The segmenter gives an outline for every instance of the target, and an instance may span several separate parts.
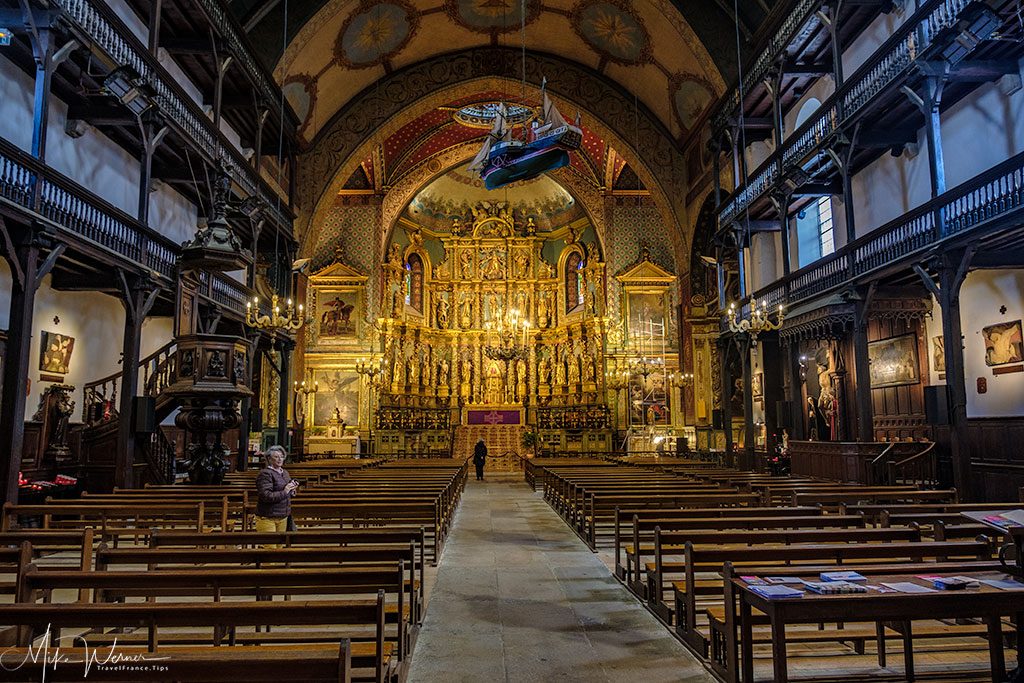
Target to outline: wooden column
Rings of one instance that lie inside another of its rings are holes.
[[[731,342],[728,338],[720,336],[716,342],[720,357],[721,405],[722,427],[724,431],[726,451],[725,456],[725,464],[729,467],[735,466],[735,457],[731,425],[732,420],[731,399],[733,381],[729,367],[729,359]]]
[[[18,477],[21,466],[24,438],[24,428],[30,360],[35,295],[43,278],[49,273],[65,248],[62,244],[53,245],[48,236],[33,228],[25,228],[18,234],[12,234],[1,215],[0,226],[6,258],[10,266],[12,277],[12,285],[7,344],[3,372],[3,384],[5,388],[0,399],[0,441],[4,446],[0,451],[0,463],[6,454],[6,462],[0,469],[3,480],[4,501],[16,503],[18,495]]]
[[[855,317],[853,333],[854,371],[856,383],[855,401],[856,419],[856,440],[862,442],[874,441],[873,415],[867,333],[868,327],[868,310],[873,289],[869,289],[867,294],[859,297],[855,304]]]
[[[789,340],[787,348],[787,369],[791,391],[790,396],[790,423],[789,436],[790,440],[802,440],[806,438],[804,423],[804,410],[803,393],[804,375],[803,362],[801,358],[799,339],[795,337]]]
[[[950,413],[950,451],[955,485],[962,501],[974,501],[975,494],[972,477],[970,444],[967,431],[968,425],[967,420],[965,374],[959,295],[976,248],[973,244],[966,248],[945,253],[937,262],[938,284],[919,266],[914,265],[914,269],[930,292],[934,295],[941,308],[947,385]]]
[[[783,353],[783,347],[777,337],[761,340],[763,377],[762,385],[764,406],[766,437],[766,449],[770,457],[774,454],[776,447],[781,440],[781,424],[787,419],[778,412],[779,403],[784,399],[783,386],[783,368],[785,364],[785,357]]]
[[[119,399],[119,424],[115,465],[115,485],[119,488],[129,488],[134,486],[134,467],[136,448],[135,413],[135,400],[137,395],[142,326],[160,291],[151,281],[135,276],[127,276],[120,270],[121,302],[125,310],[125,318],[122,353],[122,368],[121,391]]]
[[[743,456],[739,468],[746,470],[753,470],[755,466],[755,456],[754,452],[755,430],[753,418],[752,373],[751,355],[752,343],[749,336],[744,336],[738,343],[738,351],[741,355],[742,363],[743,398],[744,412],[744,443]]]
[[[288,406],[292,390],[289,377],[290,355],[294,347],[294,342],[287,340],[279,340],[277,343],[280,354],[277,438],[277,443],[288,448]]]

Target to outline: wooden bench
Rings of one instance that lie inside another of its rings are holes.
[[[282,602],[144,603],[26,604],[0,605],[0,624],[19,627],[22,634],[18,647],[27,648],[30,644],[30,630],[34,629],[50,638],[51,648],[60,643],[62,628],[146,628],[147,640],[145,652],[167,656],[166,667],[175,666],[175,646],[160,646],[160,629],[212,628],[214,632],[209,647],[190,646],[182,651],[182,677],[202,671],[194,658],[205,661],[211,672],[198,676],[204,680],[238,680],[238,672],[246,670],[265,653],[273,658],[276,648],[262,645],[258,648],[231,645],[218,636],[240,626],[289,626],[370,625],[374,630],[372,647],[361,651],[372,656],[357,662],[356,651],[352,649],[353,671],[349,680],[371,680],[381,683],[393,677],[395,666],[391,648],[384,639],[385,595],[381,592],[372,600],[335,600]],[[331,676],[324,676],[324,648],[312,643],[282,650],[318,660],[318,680],[346,680],[338,671],[347,668],[335,645],[329,647],[336,665]],[[25,680],[27,674],[39,674],[43,665],[42,661],[15,672],[3,671],[4,680]],[[7,657],[17,657],[20,651],[8,651]],[[302,658],[292,656],[291,663]],[[235,678],[227,678],[230,671]]]

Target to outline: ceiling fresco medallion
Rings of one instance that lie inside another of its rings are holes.
[[[628,5],[606,0],[583,0],[572,11],[571,22],[579,37],[601,56],[611,61],[626,65],[636,65],[649,62],[652,56],[650,37],[640,17],[631,11]]]
[[[523,12],[525,4],[525,21],[527,25],[535,20],[540,13],[542,8],[540,0],[478,0],[445,0],[445,13],[456,23],[469,30],[481,33],[501,33],[519,30],[523,22]]]
[[[361,68],[377,65],[394,56],[403,49],[416,33],[419,22],[419,14],[412,6],[400,0],[376,3],[365,0],[343,23],[335,44],[334,54],[336,62],[350,68]]]
[[[706,83],[689,76],[678,74],[672,78],[670,85],[670,97],[673,110],[678,121],[685,131],[692,131],[705,111],[712,103],[714,99],[712,88]]]

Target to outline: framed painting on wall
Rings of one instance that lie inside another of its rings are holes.
[[[1024,361],[1024,348],[1022,348],[1022,326],[1021,319],[1007,323],[1002,323],[986,326],[982,330],[985,346],[985,360],[988,367],[1011,363],[1016,363]]]
[[[41,331],[39,371],[64,375],[68,373],[74,346],[75,338],[53,332]]]
[[[313,404],[313,425],[327,425],[329,420],[335,417],[348,425],[357,425],[359,421],[359,399],[360,377],[354,370],[331,368],[319,368],[314,370],[313,376],[318,388]]]
[[[872,388],[878,388],[914,384],[920,382],[917,342],[916,334],[907,334],[900,336],[869,343],[868,350],[870,369],[870,383]]]
[[[937,372],[945,372],[944,337],[940,335],[932,337],[932,355],[933,369]]]

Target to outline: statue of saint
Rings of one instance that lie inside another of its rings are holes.
[[[461,275],[462,279],[472,279],[473,275],[473,253],[469,250],[463,250],[460,254],[460,259]]]
[[[491,249],[482,265],[482,273],[484,279],[493,280],[501,278],[503,269],[500,256],[497,249]]]
[[[495,405],[503,403],[503,391],[504,389],[499,367],[496,362],[492,362],[488,365],[486,381],[485,400],[486,403]]]
[[[538,324],[540,328],[547,328],[550,321],[550,309],[549,294],[545,291],[539,298],[537,306],[538,318]]]
[[[440,364],[439,369],[438,383],[442,386],[448,386],[449,378],[449,364],[447,359],[442,359]]]
[[[520,400],[522,400],[525,393],[526,379],[526,362],[522,359],[518,359],[516,367],[517,380],[519,387]]]
[[[584,359],[584,381],[588,383],[594,383],[596,376],[596,358]]]
[[[578,359],[575,357],[571,357],[567,359],[568,365],[568,380],[570,384],[578,384],[580,380],[580,373]]]
[[[437,327],[440,329],[447,329],[448,325],[449,307],[449,303],[445,297],[440,297],[437,305],[436,320]]]
[[[555,377],[555,381],[557,385],[561,386],[566,384],[566,366],[563,360],[556,361]]]
[[[419,385],[419,376],[420,362],[416,355],[414,355],[409,359],[408,368],[409,384],[414,385]]]
[[[404,366],[404,359],[401,355],[397,355],[394,361],[392,379],[393,384],[404,384],[405,377]]]
[[[541,360],[539,365],[540,383],[545,386],[550,386],[552,377],[551,361],[549,357],[545,356]]]
[[[524,230],[526,236],[532,236],[536,235],[537,227],[532,216],[528,218],[527,223]]]
[[[470,296],[464,296],[460,304],[460,326],[464,329],[471,329],[473,324],[472,303]]]
[[[529,272],[529,255],[524,251],[517,251],[513,257],[514,273],[514,277],[517,279],[527,279]]]

